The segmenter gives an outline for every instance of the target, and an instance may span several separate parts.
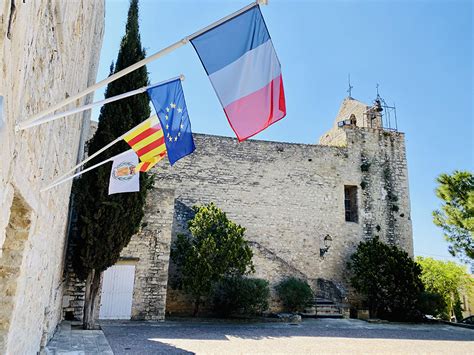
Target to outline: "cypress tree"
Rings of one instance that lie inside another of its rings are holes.
[[[89,329],[94,328],[94,318],[97,296],[100,285],[100,273],[118,261],[122,249],[128,244],[131,238],[138,230],[142,218],[147,189],[151,183],[151,177],[140,173],[140,192],[108,195],[108,190],[111,162],[83,175],[74,185],[74,204],[77,217],[76,227],[77,233],[73,241],[75,245],[72,256],[73,268],[80,279],[86,280],[86,293],[84,311],[84,328]],[[98,128],[94,136],[89,142],[89,155],[93,153],[149,117],[150,113],[149,99],[146,92],[105,105],[100,112]],[[125,34],[122,39],[115,66],[111,66],[111,75],[145,58],[145,52],[141,44],[138,19],[138,0],[131,0],[128,15]],[[108,85],[105,94],[106,98],[145,86],[149,84],[146,67],[142,67]],[[91,161],[88,166],[113,156],[130,148],[123,140]]]

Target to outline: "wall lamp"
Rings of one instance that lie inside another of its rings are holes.
[[[328,252],[329,249],[332,243],[332,238],[328,233],[323,239],[323,243],[324,247],[320,248],[320,257],[324,257],[325,253]]]

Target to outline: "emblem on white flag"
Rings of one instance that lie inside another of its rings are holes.
[[[109,195],[117,193],[132,192],[136,192],[140,190],[139,179],[139,171],[135,171],[138,164],[138,157],[134,151],[131,149],[114,157],[110,176],[109,189]]]

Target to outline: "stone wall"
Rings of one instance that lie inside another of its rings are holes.
[[[62,276],[67,215],[71,184],[67,183],[42,194],[39,190],[69,167],[74,165],[82,151],[81,142],[89,121],[89,114],[79,114],[24,131],[14,132],[15,124],[59,101],[80,91],[95,81],[104,25],[104,1],[92,0],[70,1],[20,1],[8,0],[0,3],[0,95],[4,97],[3,122],[0,126],[0,353],[19,354],[36,353],[52,335],[61,316]],[[91,101],[91,96],[77,102],[81,104]]]
[[[132,306],[132,319],[139,320],[163,320],[165,315],[166,301],[166,288],[168,280],[168,270],[174,206],[174,189],[164,189],[157,187],[153,194],[148,194],[145,209],[145,214],[140,232],[134,236],[129,244],[121,253],[121,259],[136,259],[135,278],[135,283]]]
[[[344,140],[342,147],[271,142],[250,140],[240,143],[232,138],[195,134],[196,152],[171,167],[162,162],[155,170],[157,176],[155,185],[160,188],[170,188],[176,190],[175,215],[173,226],[173,240],[179,232],[186,231],[187,220],[193,216],[189,209],[194,205],[214,202],[227,213],[230,218],[246,228],[246,238],[251,241],[255,253],[256,277],[264,278],[274,284],[284,277],[292,275],[306,279],[321,296],[333,298],[337,302],[344,303],[351,300],[352,294],[348,284],[346,263],[360,241],[377,234],[384,241],[401,246],[411,254],[413,253],[404,135],[400,133],[354,126],[342,128],[338,133]],[[174,266],[170,264],[170,277],[166,310],[172,314],[190,311],[183,298],[179,297],[180,292],[174,289]],[[344,185],[357,186],[357,194],[359,219],[357,223],[345,221]],[[320,257],[320,248],[324,248],[323,239],[328,233],[332,238],[332,245],[324,257]]]
[[[327,298],[341,304],[359,302],[348,285],[347,262],[360,241],[377,234],[385,242],[400,246],[413,255],[408,183],[404,138],[402,133],[386,131],[382,129],[350,125],[342,128],[334,126],[329,136],[338,139],[329,139],[325,145],[298,144],[250,140],[240,143],[234,138],[194,134],[196,152],[170,167],[167,161],[162,161],[153,171],[156,175],[155,186],[150,193],[143,223],[143,231],[132,238],[130,245],[122,252],[122,258],[138,260],[132,309],[133,319],[163,319],[164,311],[171,315],[192,313],[192,300],[178,289],[175,264],[169,262],[170,245],[179,233],[188,233],[187,223],[193,216],[192,205],[214,202],[233,220],[246,228],[246,236],[254,252],[255,276],[269,280],[272,286],[285,277],[294,276],[307,280],[320,297]],[[344,185],[357,186],[358,222],[345,221]],[[351,99],[345,100],[335,122],[355,113],[360,114],[367,109],[367,105]],[[319,255],[326,235],[332,236],[332,244],[324,256]],[[271,310],[276,311],[280,305],[272,288]],[[202,313],[209,311],[209,304],[202,304]],[[79,291],[75,299],[80,302],[81,295]]]

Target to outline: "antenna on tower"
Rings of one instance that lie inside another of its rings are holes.
[[[379,85],[380,84],[376,83],[376,88],[377,98],[380,98],[379,91]]]
[[[351,95],[353,87],[351,84],[350,77],[350,72],[348,75],[348,88],[347,93],[348,91],[348,97],[351,98],[353,97]]]

